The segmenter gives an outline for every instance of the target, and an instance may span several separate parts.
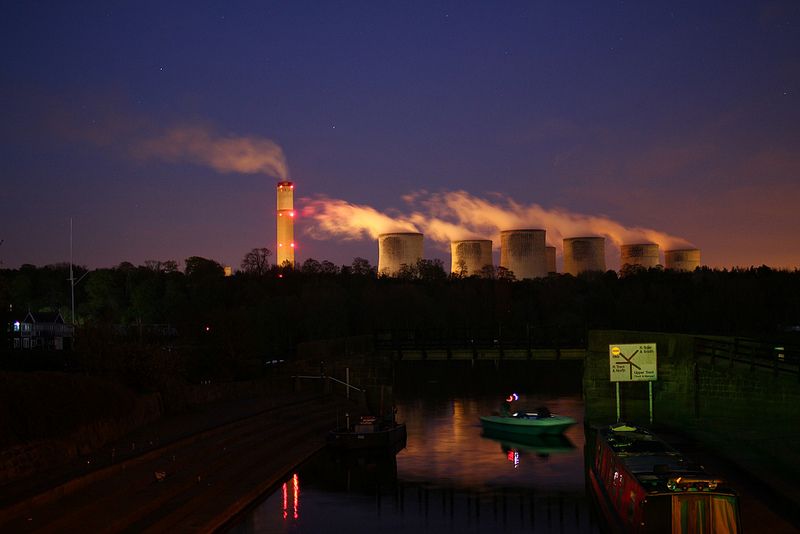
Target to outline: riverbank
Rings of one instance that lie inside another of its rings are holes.
[[[207,531],[222,525],[284,476],[293,468],[324,445],[325,434],[348,412],[357,413],[360,408],[356,403],[328,395],[287,393],[276,396],[216,403],[178,415],[165,417],[82,459],[86,466],[73,465],[0,489],[0,530],[22,532],[43,530],[76,531],[163,530],[169,526]]]

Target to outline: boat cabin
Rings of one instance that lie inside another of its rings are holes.
[[[597,430],[594,434],[594,442],[587,441],[587,451],[591,445],[589,473],[593,494],[601,511],[614,531],[641,533],[741,533],[738,499],[736,493],[721,480],[708,474],[700,465],[689,462],[685,457],[646,429],[621,424]]]

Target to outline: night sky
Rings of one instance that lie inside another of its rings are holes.
[[[296,208],[339,200],[391,214],[408,214],[424,203],[431,214],[437,202],[453,192],[501,205],[540,206],[545,212],[606,217],[626,227],[643,227],[674,236],[702,250],[703,263],[716,267],[766,265],[800,267],[800,2],[780,2],[434,2],[266,2],[106,2],[6,1],[0,9],[0,233],[3,268],[69,260],[69,219],[74,218],[74,262],[92,267],[202,256],[236,267],[245,253],[255,247],[275,248],[275,184],[282,173],[296,183]],[[321,232],[312,213],[300,214],[296,230],[298,259],[328,259],[342,265],[358,255],[377,263],[377,246],[372,239],[348,240]],[[426,256],[449,260],[446,246],[426,240]]]

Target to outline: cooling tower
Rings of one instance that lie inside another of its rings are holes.
[[[455,274],[463,274],[467,276],[480,275],[482,271],[485,267],[493,267],[492,248],[492,240],[460,240],[451,242],[451,272]]]
[[[574,237],[572,238],[564,238],[563,243],[564,265],[564,272],[576,276],[582,272],[593,271],[605,271],[605,238],[601,237]]]
[[[389,276],[397,276],[403,265],[415,266],[418,260],[422,259],[423,249],[423,234],[414,232],[405,232],[401,233],[389,233],[378,235],[379,258],[378,256],[378,274]]]
[[[637,265],[646,268],[656,267],[659,263],[659,249],[657,244],[643,243],[645,244],[633,244],[621,245],[621,267],[628,265]]]
[[[282,266],[287,260],[292,267],[295,265],[295,245],[293,237],[293,226],[295,214],[293,206],[293,195],[294,187],[293,182],[283,181],[278,183],[277,188],[277,247],[276,257],[278,266]]]
[[[556,248],[553,246],[546,246],[545,249],[546,260],[547,270],[548,274],[553,273],[557,273],[556,264]]]
[[[512,271],[517,280],[545,277],[547,273],[545,230],[539,229],[522,229],[501,231],[501,245],[500,266]]]
[[[670,269],[684,271],[693,271],[700,266],[700,249],[680,249],[676,250],[665,250],[665,268]]]

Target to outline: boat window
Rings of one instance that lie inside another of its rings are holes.
[[[738,532],[738,516],[735,497],[715,495],[674,495],[672,499],[672,534],[701,534],[710,533],[733,534]]]

